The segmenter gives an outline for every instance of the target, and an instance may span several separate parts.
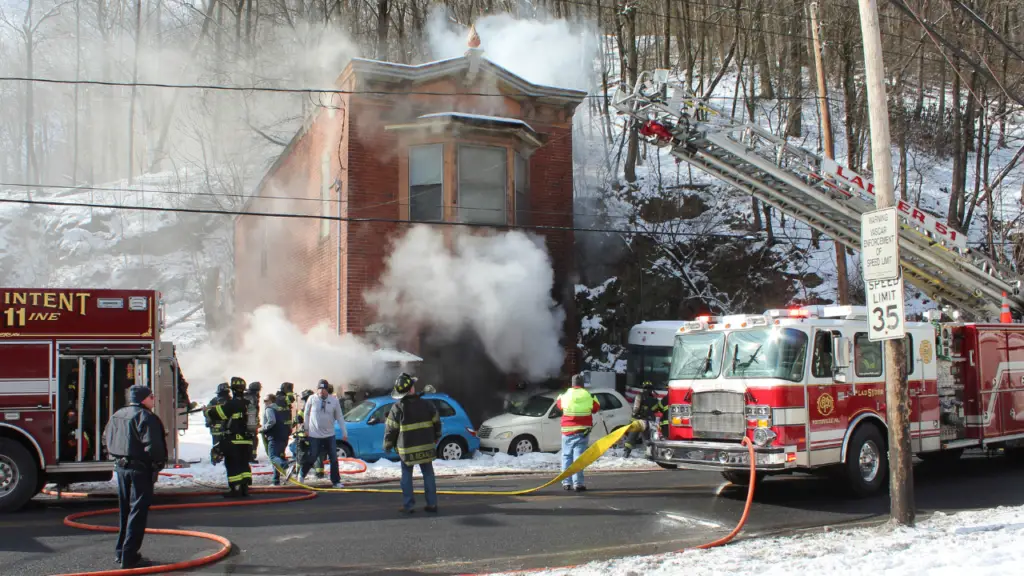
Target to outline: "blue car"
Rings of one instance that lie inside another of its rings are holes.
[[[349,441],[343,443],[340,425],[334,424],[339,457],[357,458],[371,462],[382,458],[397,461],[399,456],[394,450],[388,453],[383,451],[383,440],[386,420],[389,412],[396,401],[389,396],[380,396],[368,399],[350,409],[344,417]],[[469,457],[479,449],[480,442],[468,416],[460,404],[447,394],[437,393],[422,394],[422,397],[435,405],[441,418],[442,428],[441,438],[437,446],[439,459],[456,460]]]

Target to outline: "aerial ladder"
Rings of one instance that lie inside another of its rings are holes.
[[[680,82],[670,82],[668,70],[641,73],[634,88],[617,90],[612,105],[639,127],[639,134],[651,145],[669,149],[672,155],[729,184],[855,250],[861,249],[861,214],[875,210],[874,187],[869,178],[831,160],[823,158],[752,123],[733,121],[728,115],[689,93]],[[1017,317],[1024,313],[1020,276],[1015,271],[968,246],[967,236],[916,206],[900,199],[897,203],[900,229],[900,257],[904,278],[941,305],[950,307],[964,317],[982,321],[998,318],[1004,292]]]

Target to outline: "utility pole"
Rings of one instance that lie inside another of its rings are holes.
[[[885,340],[886,411],[887,415],[890,475],[890,522],[913,527],[915,518],[912,459],[909,420],[909,404],[903,339]],[[859,6],[865,62],[865,75],[869,112],[873,175],[877,209],[895,207],[889,123],[878,12],[875,0],[859,0]]]
[[[826,158],[834,161],[834,147],[829,107],[827,98],[826,85],[821,46],[819,37],[818,8],[817,2],[812,2],[809,6],[812,33],[813,49],[816,71],[821,121],[821,130],[823,141],[823,150]],[[839,305],[849,305],[849,291],[846,252],[846,246],[834,240],[837,268],[837,288]]]

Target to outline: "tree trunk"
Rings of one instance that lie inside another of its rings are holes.
[[[859,170],[859,139],[857,127],[858,104],[857,91],[854,76],[854,63],[852,55],[854,48],[848,43],[843,45],[842,54],[842,80],[844,96],[844,110],[847,151],[847,163],[852,170]]]
[[[765,40],[764,22],[764,18],[762,14],[762,3],[758,2],[755,9],[754,18],[756,30],[754,31],[756,46],[755,50],[760,88],[760,97],[766,99],[770,100],[775,98],[773,86],[771,82],[771,65],[769,60],[767,44]]]
[[[962,232],[962,214],[959,209],[965,189],[966,167],[966,156],[967,152],[965,146],[963,116],[960,109],[961,103],[960,91],[961,87],[960,74],[954,74],[953,79],[952,97],[953,119],[952,126],[953,152],[953,162],[950,195],[947,214],[948,224],[957,230]]]
[[[802,64],[805,53],[801,39],[805,34],[805,28],[802,18],[803,11],[802,6],[802,0],[792,0],[792,15],[790,21],[790,31],[789,46],[790,84],[788,92],[789,99],[785,136],[799,138],[802,134],[802,90],[803,86],[802,69]]]
[[[622,22],[624,48],[626,52],[626,68],[628,85],[632,87],[636,85],[638,73],[638,53],[636,39],[636,11],[631,5],[621,10],[620,15]],[[639,154],[639,139],[638,128],[635,123],[631,123],[631,127],[629,131],[626,156],[624,164],[624,176],[627,182],[633,183],[637,180],[636,167]]]
[[[664,0],[663,38],[663,51],[661,65],[662,69],[671,69],[670,57],[671,51],[671,16],[673,0]]]

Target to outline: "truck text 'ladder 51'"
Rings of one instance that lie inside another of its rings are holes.
[[[668,70],[656,70],[653,75],[645,71],[632,91],[619,90],[612,105],[640,125],[640,134],[657,147],[669,147],[672,155],[734,186],[850,247],[859,250],[861,214],[875,210],[873,183],[867,178],[829,159],[822,158],[753,124],[731,121],[727,115],[688,94],[680,83],[670,83]],[[938,302],[948,304],[982,321],[999,316],[1002,292],[1007,292],[1011,306],[1024,312],[1018,275],[980,252],[968,249],[967,236],[905,201],[899,200],[901,262],[905,278]]]

